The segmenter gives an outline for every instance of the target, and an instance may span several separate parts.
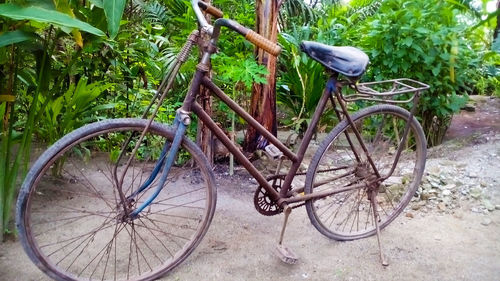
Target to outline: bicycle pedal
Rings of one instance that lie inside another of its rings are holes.
[[[284,262],[288,264],[296,264],[298,261],[298,256],[294,253],[293,253],[291,249],[281,244],[278,244],[275,250],[276,255]]]
[[[268,157],[275,160],[280,159],[283,155],[283,154],[277,147],[272,144],[268,144],[264,149],[264,151]]]

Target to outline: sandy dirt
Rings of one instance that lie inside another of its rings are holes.
[[[225,176],[224,168],[217,169],[218,191],[217,209],[209,231],[202,242],[187,260],[161,280],[500,280],[500,210],[489,211],[482,207],[482,199],[487,198],[492,203],[500,206],[500,135],[493,125],[490,130],[472,130],[467,134],[455,137],[430,151],[427,168],[455,165],[461,167],[460,174],[468,174],[472,183],[483,186],[482,198],[475,198],[465,196],[454,208],[445,210],[431,206],[411,209],[421,202],[412,202],[408,210],[382,231],[383,248],[390,263],[389,267],[383,267],[379,261],[376,237],[348,242],[332,241],[321,235],[310,223],[304,207],[293,210],[285,236],[285,244],[294,250],[300,259],[296,265],[283,264],[273,253],[279,237],[283,216],[263,217],[253,207],[253,195],[256,185],[242,170],[234,177]],[[19,242],[9,241],[0,245],[0,280],[49,280],[26,256]],[[454,121],[451,132],[459,132],[463,123],[458,116]],[[496,125],[499,121],[498,107],[489,111]],[[467,112],[468,121],[478,118]]]

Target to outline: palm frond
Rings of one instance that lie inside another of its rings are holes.
[[[282,28],[286,28],[288,22],[292,21],[301,23],[302,24],[308,24],[316,22],[319,16],[318,11],[304,1],[302,0],[286,0],[283,4],[280,9],[280,25]]]
[[[354,1],[351,3],[351,7],[348,12],[347,15],[351,20],[353,22],[357,22],[362,21],[367,18],[375,14],[379,9],[382,3],[382,0],[360,0],[358,1]]]
[[[167,21],[169,16],[167,10],[167,8],[155,0],[154,2],[150,2],[146,3],[143,7],[144,13],[144,19],[152,23],[156,23],[165,24]]]

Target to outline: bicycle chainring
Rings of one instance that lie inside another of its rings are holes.
[[[279,214],[284,210],[279,206],[278,206],[276,202],[272,200],[267,191],[263,187],[259,185],[254,195],[254,205],[257,211],[261,214],[267,216],[271,216]],[[273,176],[268,178],[268,182],[271,183],[273,188],[278,192],[281,190],[281,185],[284,179],[284,175]]]

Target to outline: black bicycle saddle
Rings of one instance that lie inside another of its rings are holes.
[[[304,52],[313,59],[317,61],[330,70],[340,73],[352,79],[359,78],[364,73],[369,62],[369,59],[366,53],[354,47],[346,46],[339,47],[326,45],[321,43],[310,41],[302,41],[300,46],[302,51]]]

